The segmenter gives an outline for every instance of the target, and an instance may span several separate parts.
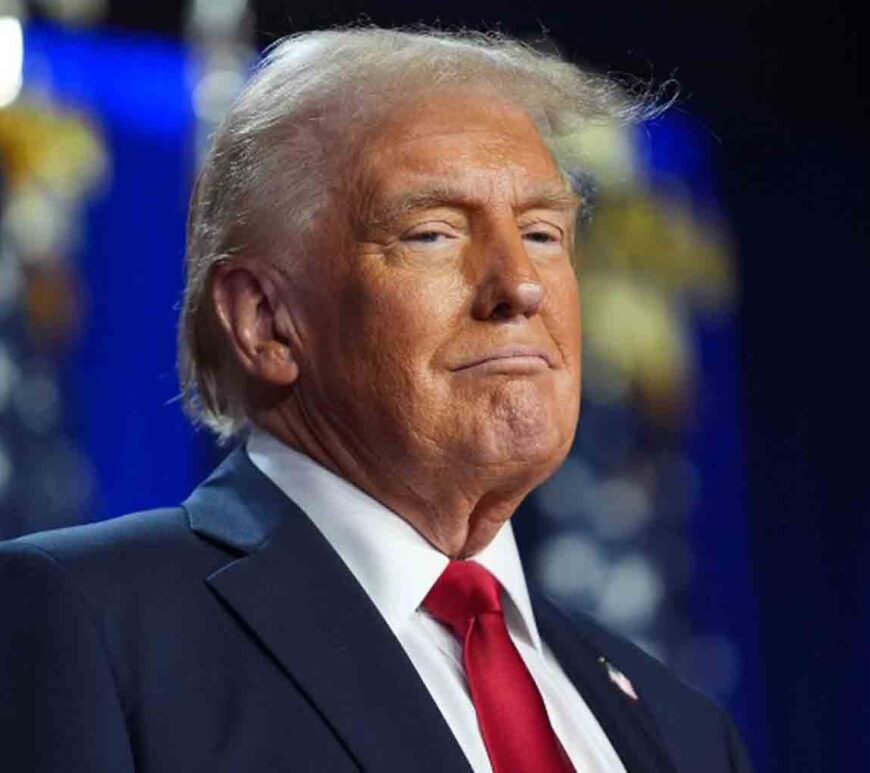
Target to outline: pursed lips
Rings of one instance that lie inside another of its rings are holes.
[[[497,370],[527,370],[531,371],[548,369],[554,366],[548,353],[543,348],[525,345],[512,345],[493,349],[480,356],[476,356],[463,362],[459,366],[453,368],[454,372],[459,372],[483,368]]]

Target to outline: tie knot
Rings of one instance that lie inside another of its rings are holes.
[[[435,617],[452,628],[457,635],[464,636],[468,623],[480,614],[502,612],[499,583],[489,571],[475,562],[452,560],[436,582],[422,604]]]

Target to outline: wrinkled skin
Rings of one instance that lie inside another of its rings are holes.
[[[294,282],[249,255],[218,270],[212,292],[218,314],[247,378],[251,420],[360,487],[398,513],[444,554],[466,558],[486,546],[526,494],[560,465],[572,443],[579,410],[580,329],[578,292],[571,261],[576,204],[532,122],[516,108],[470,97],[440,97],[401,111],[362,138],[346,183],[316,227],[316,243]]]

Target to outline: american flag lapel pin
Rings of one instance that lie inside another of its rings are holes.
[[[606,671],[611,682],[633,701],[638,701],[639,699],[632,683],[626,675],[614,666],[604,657],[599,657],[599,661]]]

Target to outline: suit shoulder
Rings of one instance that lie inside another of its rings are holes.
[[[190,530],[186,512],[181,506],[134,513],[101,522],[36,533],[0,544],[0,561],[9,562],[21,561],[34,565],[40,562],[48,563],[72,580],[89,596],[115,595],[133,591],[139,586],[175,583],[193,571],[200,575],[225,555],[213,545],[201,539]]]
[[[152,547],[162,547],[185,538],[188,529],[185,511],[180,507],[175,507],[138,512],[99,522],[33,533],[0,544],[0,550],[7,554],[20,550],[45,554],[62,563],[104,559],[118,553],[127,554]]]

